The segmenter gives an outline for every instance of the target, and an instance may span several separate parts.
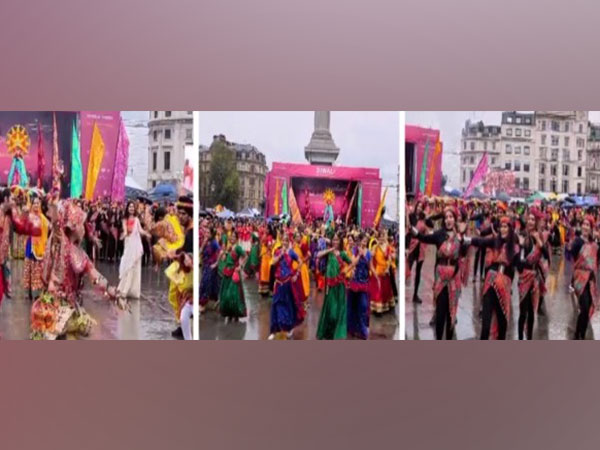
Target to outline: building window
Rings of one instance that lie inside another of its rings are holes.
[[[496,141],[492,142],[492,150],[496,150],[496,142],[494,142]]]
[[[541,163],[539,168],[541,170],[539,171],[540,175],[544,175],[545,173],[545,164],[542,163],[542,165]]]
[[[507,136],[511,136],[513,135],[513,131],[512,128],[507,128],[506,133]]]
[[[155,129],[153,132],[153,140],[156,141],[158,140],[158,133]]]
[[[581,178],[582,176],[582,168],[583,167],[579,166],[577,168],[577,177]]]
[[[467,148],[467,142],[465,141],[463,141],[463,150],[466,150]]]
[[[470,158],[470,164],[474,164],[474,158],[472,155]]]
[[[475,150],[475,145],[473,141],[471,141],[470,144],[470,148],[472,151]]]
[[[171,138],[171,130],[169,129],[165,129],[164,132],[164,136],[165,140],[170,140]]]
[[[152,181],[152,186],[153,188],[156,187],[157,183],[157,181],[155,180]]]
[[[519,179],[518,177],[514,179],[515,185],[515,189],[519,189],[520,187],[520,177]]]
[[[154,111],[154,117],[155,119],[158,118],[158,111]]]
[[[525,163],[524,162],[523,167],[524,172],[529,172],[530,168],[530,167],[529,163]]]
[[[559,144],[559,137],[554,135],[552,135],[551,138],[551,145],[554,146],[558,146]]]
[[[582,194],[582,187],[581,183],[577,183],[577,194],[578,196]]]
[[[521,130],[520,128],[516,128],[515,131],[515,135],[516,137],[520,137],[521,135]]]
[[[493,167],[496,163],[496,159],[497,158],[493,157],[491,159],[491,164]]]
[[[170,153],[169,151],[165,151],[164,154],[164,170],[166,171],[170,171]]]
[[[512,154],[512,148],[511,144],[506,144],[505,150],[506,152],[506,154]]]
[[[567,149],[563,149],[562,156],[563,160],[568,161],[570,159],[569,150]]]
[[[556,180],[552,179],[550,183],[550,188],[551,192],[557,192],[557,184]]]
[[[155,152],[153,152],[153,161],[152,165],[153,169],[153,172],[156,172],[157,168],[157,153]]]
[[[557,174],[557,166],[556,164],[552,164],[551,167],[551,176],[556,176]]]
[[[569,130],[569,122],[567,122],[569,121],[565,122],[565,132],[568,132]]]
[[[545,159],[547,158],[546,154],[546,150],[548,150],[544,147],[540,147],[539,149],[539,153],[540,159]]]
[[[467,170],[463,169],[462,176],[463,183],[466,182],[466,171]]]
[[[577,146],[578,148],[582,148],[584,147],[584,143],[586,141],[582,138],[577,138]]]
[[[525,146],[523,147],[524,155],[530,155],[530,148],[529,146]]]
[[[583,150],[582,152],[582,150],[578,150],[578,161],[582,161]]]
[[[546,138],[547,134],[546,136],[545,134],[541,136],[541,141],[542,145],[546,145]]]
[[[540,179],[539,182],[539,190],[541,191],[545,191],[545,181],[544,179]]]
[[[487,150],[487,141],[485,141],[484,140],[483,145],[484,150]]]
[[[546,121],[541,121],[541,130],[544,131],[546,130]]]
[[[528,190],[529,188],[529,178],[524,178],[523,181],[523,189]]]
[[[563,166],[563,175],[565,176],[569,176],[569,165],[565,164]]]
[[[470,173],[470,179],[474,178],[473,177],[473,174],[474,172],[471,168]]]
[[[515,154],[521,154],[521,147],[519,146],[515,146]]]
[[[560,123],[557,121],[553,120],[552,122],[551,120],[551,130],[554,131],[559,132],[560,130]]]
[[[569,184],[568,180],[563,180],[562,187],[563,194],[564,193],[568,193],[569,191]]]
[[[514,171],[519,171],[521,170],[520,165],[520,161],[516,160],[514,162]]]
[[[171,117],[171,113],[173,112],[169,111],[165,111],[165,117]]]
[[[567,147],[569,146],[569,138],[570,137],[566,136],[564,138],[564,146]]]
[[[579,124],[579,133],[582,133],[583,131],[583,125],[581,124]]]
[[[551,158],[553,161],[557,161],[558,159],[558,149],[552,149],[551,152]]]
[[[190,141],[191,139],[192,141],[192,129],[188,129],[190,128],[186,129],[186,140]]]
[[[527,129],[525,129],[524,134],[525,137],[530,137],[531,135],[531,130]]]

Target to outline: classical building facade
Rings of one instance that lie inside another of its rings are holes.
[[[537,191],[578,194],[584,193],[592,179],[586,173],[589,125],[587,111],[537,111],[533,113],[503,112],[500,128],[481,123],[473,124],[467,121],[463,130],[461,145],[461,188],[466,188],[481,157],[487,148],[491,169],[505,169],[514,173],[515,187],[517,192],[525,193]],[[499,136],[494,132],[499,128]]]
[[[193,145],[193,111],[150,111],[148,127],[148,188],[152,188],[163,182],[178,184],[183,180],[183,171],[185,164],[185,147]]]
[[[200,206],[203,208],[215,206],[212,201],[214,186],[211,186],[210,171],[213,145],[217,142],[224,143],[230,148],[235,151],[236,159],[236,166],[239,176],[240,186],[240,193],[236,210],[239,211],[245,208],[255,208],[260,210],[263,204],[265,195],[264,188],[264,183],[267,171],[267,167],[265,155],[252,145],[229,142],[224,135],[217,135],[213,137],[213,143],[210,147],[200,146],[199,151],[199,162]]]
[[[587,192],[592,193],[600,193],[600,124],[590,124],[589,129],[586,152],[587,156],[586,179]]]
[[[501,130],[501,126],[492,126],[486,125],[481,121],[473,123],[467,120],[462,131],[460,158],[461,163],[460,186],[461,189],[466,189],[480,160],[486,151],[489,157],[488,162],[490,168],[495,169],[500,168]]]

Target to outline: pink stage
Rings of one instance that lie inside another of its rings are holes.
[[[439,195],[441,191],[443,143],[440,143],[442,151],[440,151],[438,155],[434,155],[436,144],[440,136],[440,131],[435,129],[407,125],[405,128],[405,165],[406,193],[409,195],[416,195],[420,193],[419,187],[426,145],[428,142],[427,163],[427,178],[433,169],[432,195]]]
[[[267,175],[265,182],[265,194],[266,200],[265,215],[269,217],[275,214],[275,202],[276,196],[280,197],[284,180],[288,190],[293,189],[299,210],[304,219],[309,214],[314,219],[319,219],[323,217],[326,204],[323,195],[329,188],[335,195],[333,209],[336,219],[340,216],[344,219],[350,206],[350,201],[357,185],[362,187],[361,227],[372,227],[380,203],[382,182],[377,168],[362,168],[335,166],[323,166],[306,164],[284,163],[274,162],[271,170]],[[356,198],[352,206],[356,205]]]

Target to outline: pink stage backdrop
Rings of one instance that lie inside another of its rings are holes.
[[[349,183],[353,186],[358,182],[362,187],[362,227],[372,227],[379,205],[381,196],[381,180],[378,168],[362,168],[335,166],[322,166],[305,164],[283,163],[275,162],[265,181],[265,190],[266,202],[265,213],[267,217],[275,214],[274,209],[275,196],[277,195],[277,180],[279,180],[279,196],[285,179],[288,189],[293,188],[301,215],[305,215],[305,193],[308,188],[309,202],[312,218],[322,218],[325,207],[323,193],[325,189],[331,189],[335,194],[336,199],[333,207],[336,218],[344,214],[348,206],[344,198]],[[348,196],[352,195],[351,191]]]
[[[419,189],[421,173],[426,144],[428,141],[427,168],[426,176],[429,177],[429,170],[434,170],[432,189],[432,194],[437,195],[441,194],[442,167],[443,143],[440,143],[442,150],[438,155],[434,155],[437,141],[440,136],[440,131],[435,129],[407,125],[405,129],[405,142],[414,145],[414,154],[411,159],[407,154],[407,164],[413,163],[413,167],[406,167],[406,175],[407,179],[410,177],[414,184],[414,193],[420,193]],[[428,182],[426,178],[426,187]]]
[[[83,185],[85,190],[91,142],[92,138],[94,123],[98,125],[105,147],[104,155],[94,194],[94,198],[110,196],[112,187],[114,166],[116,157],[116,149],[119,129],[120,111],[81,111],[80,115],[81,129],[81,157],[83,172]]]

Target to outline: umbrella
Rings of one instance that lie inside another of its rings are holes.
[[[178,194],[177,190],[175,186],[169,183],[161,183],[154,188],[148,192],[150,198],[154,201],[162,200],[174,202],[178,198]]]
[[[231,211],[227,209],[224,209],[224,210],[216,214],[218,218],[225,219],[229,219],[234,217],[235,216],[234,212]]]
[[[511,198],[509,195],[504,192],[500,192],[502,193],[497,194],[495,198],[498,200],[505,202],[510,202]]]

